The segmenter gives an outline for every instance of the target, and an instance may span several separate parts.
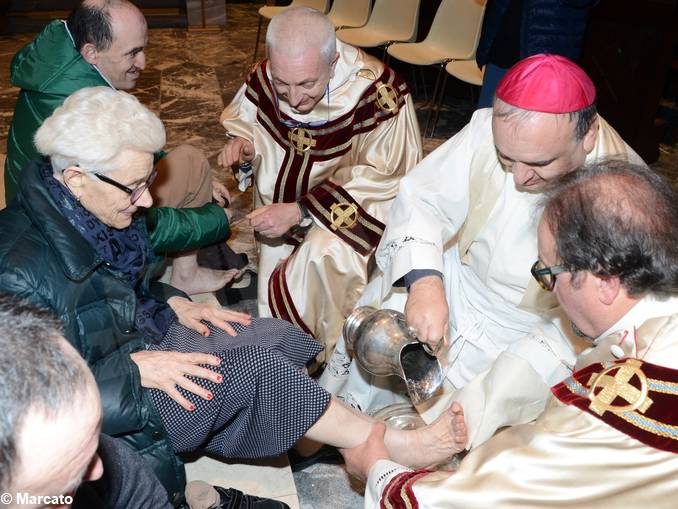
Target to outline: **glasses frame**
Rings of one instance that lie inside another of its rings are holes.
[[[543,289],[550,292],[554,290],[557,275],[563,273],[570,272],[567,268],[561,265],[556,265],[548,267],[538,268],[538,265],[543,262],[536,260],[530,270],[533,277]],[[549,285],[543,277],[547,275],[551,277]]]
[[[154,167],[146,181],[142,184],[133,189],[126,186],[98,172],[94,172],[93,175],[99,180],[127,193],[130,197],[131,204],[134,205],[141,197],[146,190],[150,187],[157,176],[158,171]]]

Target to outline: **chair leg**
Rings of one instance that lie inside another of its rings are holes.
[[[438,65],[440,65],[438,73],[436,79],[430,105],[432,108],[436,104],[438,95],[439,93],[442,80],[445,66],[447,62],[445,60]]]
[[[424,94],[424,103],[428,103],[428,93],[426,87],[426,82],[424,74],[424,67],[422,66],[417,66],[418,68],[420,80]]]
[[[253,65],[257,62],[256,61],[258,50],[262,25],[262,20],[263,16],[259,15],[258,27],[257,32],[255,45],[253,55],[252,61],[252,65]]]
[[[390,55],[388,52],[388,48],[393,42],[394,41],[389,41],[384,44],[382,55],[382,62],[383,62],[388,65],[390,60]]]
[[[427,137],[428,130],[433,118],[433,114],[437,100],[438,90],[440,86],[440,82],[442,77],[442,73],[444,69],[444,63],[441,63],[439,71],[435,81],[434,90],[430,102],[426,105],[429,109],[429,112],[427,116],[427,119],[424,130],[424,137]]]
[[[421,100],[422,107],[426,106],[428,102],[428,95],[425,81],[421,72],[421,66],[414,64],[407,64],[413,96],[413,99],[416,98],[417,102]]]
[[[448,73],[445,71],[443,78],[441,86],[440,85],[439,95],[436,101],[436,105],[432,111],[433,117],[430,134],[429,138],[433,138],[437,125],[440,110],[445,97],[446,86],[447,82]]]
[[[413,101],[416,101],[419,96],[419,89],[416,75],[413,66],[407,63],[407,68],[408,76],[407,83],[409,84]]]

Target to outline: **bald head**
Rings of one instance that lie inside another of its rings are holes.
[[[326,15],[314,9],[306,7],[295,7],[285,10],[273,17],[267,29],[266,40],[267,53],[270,59],[274,54],[290,58],[296,58],[304,56],[310,53],[319,53],[323,60],[329,64],[334,60],[336,52],[336,38],[333,24]]]
[[[98,72],[116,89],[127,90],[133,89],[141,72],[145,67],[145,48],[147,44],[147,25],[143,14],[131,3],[125,0],[85,0],[73,12],[67,22],[76,47],[85,61],[95,66]]]
[[[336,50],[336,39],[333,25],[325,15],[316,10],[305,7],[287,9],[274,17],[269,25],[266,39],[271,78],[278,98],[281,103],[287,103],[293,113],[304,115],[312,112],[321,101],[326,97],[329,105],[329,83],[334,75],[335,66],[339,56]]]
[[[90,43],[101,52],[110,48],[114,38],[113,13],[123,13],[126,20],[129,16],[140,19],[144,19],[142,14],[137,7],[127,0],[83,0],[72,12],[67,20],[67,24],[74,41],[77,50],[81,51],[85,44]]]

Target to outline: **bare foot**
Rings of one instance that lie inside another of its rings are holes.
[[[412,431],[397,430],[389,427],[386,433],[385,441],[390,454],[394,461],[416,469],[440,464],[448,460],[455,454],[463,450],[467,442],[468,436],[462,408],[459,403],[454,402],[438,419],[429,425]]]
[[[173,269],[170,281],[171,286],[179,289],[190,295],[218,291],[241,273],[238,269],[218,270],[195,266],[195,269],[189,271],[177,270],[176,264]]]

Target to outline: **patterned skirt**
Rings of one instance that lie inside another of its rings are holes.
[[[201,449],[227,458],[258,458],[278,455],[288,450],[322,415],[330,401],[330,394],[304,373],[303,367],[322,350],[322,346],[313,338],[285,321],[271,318],[253,318],[250,326],[232,324],[237,333],[235,338],[218,329],[210,327],[210,336],[206,337],[176,322],[171,325],[162,342],[149,348],[154,350],[211,353],[222,359],[219,366],[202,366],[222,373],[223,381],[220,385],[204,379],[187,376],[192,381],[213,393],[213,399],[208,401],[181,388],[179,392],[197,407],[193,412],[187,411],[161,390],[151,389],[146,390],[162,419],[175,451],[179,453]]]

